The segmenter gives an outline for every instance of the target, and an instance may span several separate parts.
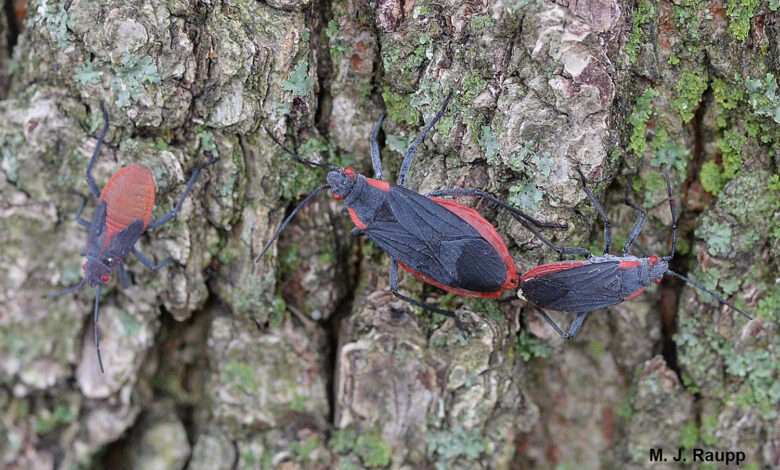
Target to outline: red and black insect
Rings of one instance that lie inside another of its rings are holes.
[[[465,188],[436,191],[422,195],[403,187],[418,145],[444,113],[450,98],[450,92],[438,113],[411,145],[402,163],[397,186],[383,181],[377,137],[385,115],[381,114],[370,139],[371,157],[376,179],[371,179],[359,174],[353,169],[320,164],[304,159],[285,147],[266,129],[272,139],[290,155],[302,163],[330,170],[327,177],[328,183],[318,187],[301,202],[284,221],[256,259],[260,259],[299,210],[323,189],[331,189],[335,199],[344,201],[345,207],[356,227],[352,232],[352,236],[365,234],[392,257],[390,269],[390,288],[396,297],[423,308],[452,317],[460,325],[452,312],[434,307],[398,293],[398,265],[422,280],[444,290],[469,297],[496,298],[506,289],[515,289],[520,281],[516,267],[503,240],[493,225],[473,209],[436,196],[469,196],[485,198],[510,211],[512,215],[527,227],[527,221],[539,227],[566,227],[561,225],[540,222],[483,191]]]
[[[100,106],[105,122],[86,172],[86,181],[92,193],[99,201],[91,223],[80,216],[87,202],[87,197],[77,192],[72,191],[83,199],[76,215],[76,221],[90,230],[86,249],[80,253],[88,259],[83,266],[85,276],[80,283],[63,291],[48,295],[48,299],[78,290],[86,283],[98,289],[94,305],[94,331],[98,362],[102,373],[104,369],[99,344],[98,317],[99,302],[102,286],[110,280],[110,274],[117,266],[122,287],[129,287],[129,278],[122,263],[131,252],[146,266],[153,270],[157,270],[174,260],[170,257],[156,265],[133,246],[145,230],[158,227],[176,216],[184,200],[191,189],[201,169],[216,162],[216,158],[195,168],[183,194],[172,211],[151,222],[150,220],[155,198],[155,183],[151,172],[147,167],[137,164],[124,167],[111,177],[101,192],[91,174],[109,125],[108,115],[101,101]]]
[[[653,283],[660,283],[664,275],[674,276],[706,292],[751,320],[749,315],[701,285],[669,269],[669,263],[675,253],[677,229],[676,214],[668,173],[665,172],[669,203],[673,221],[671,254],[664,257],[650,256],[637,244],[645,257],[640,258],[627,254],[639,235],[645,218],[645,212],[629,199],[630,185],[625,197],[625,203],[639,212],[639,216],[628,236],[621,257],[610,255],[609,251],[612,243],[611,224],[606,214],[587,187],[584,175],[577,169],[587,195],[605,221],[605,244],[603,256],[595,256],[583,248],[570,247],[558,248],[541,235],[537,237],[561,255],[584,255],[587,259],[566,261],[539,266],[522,275],[518,289],[518,297],[531,303],[556,332],[566,339],[572,339],[581,327],[588,312],[634,299]],[[578,313],[566,334],[541,308]]]

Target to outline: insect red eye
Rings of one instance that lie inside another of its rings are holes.
[[[108,275],[104,275],[102,278],[103,282],[108,282],[110,278],[110,276]]]
[[[659,260],[658,259],[656,256],[652,256],[649,258],[649,262],[652,266],[653,265],[657,264]]]
[[[661,283],[661,279],[659,279],[655,281],[656,284],[660,284]]]
[[[87,266],[86,263],[81,266],[83,267],[81,268],[86,269]]]
[[[334,194],[334,199],[337,200],[342,200],[343,198],[343,197],[337,194]]]
[[[344,169],[344,172],[348,177],[353,178],[355,177],[355,173],[353,168],[349,167],[348,167]]]

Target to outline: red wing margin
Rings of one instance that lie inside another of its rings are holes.
[[[586,263],[567,269],[559,269],[522,281],[519,288],[522,292],[522,296],[530,302],[540,307],[565,312],[586,312],[603,308],[623,302],[626,296],[622,294],[619,261],[608,261],[610,262]]]
[[[445,286],[477,292],[492,292],[501,290],[507,275],[507,269],[504,261],[491,244],[487,241],[468,223],[431,199],[398,186],[393,186],[385,201],[375,214],[374,218],[363,232],[392,257],[407,267],[424,275]]]

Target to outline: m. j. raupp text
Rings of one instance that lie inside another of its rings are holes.
[[[697,448],[690,449],[678,448],[676,453],[670,457],[673,462],[718,462],[727,465],[733,464],[738,466],[745,461],[746,456],[744,451],[728,451],[724,450],[714,451]],[[649,456],[650,462],[666,462],[670,458],[664,455],[664,450],[660,448],[654,448],[649,450]]]

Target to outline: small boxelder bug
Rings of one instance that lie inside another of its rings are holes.
[[[621,257],[608,254],[612,241],[611,224],[606,214],[587,187],[585,177],[578,168],[585,192],[605,221],[605,244],[603,256],[598,257],[583,248],[570,247],[558,248],[541,236],[537,235],[543,242],[560,254],[584,255],[587,259],[558,262],[537,267],[522,275],[518,289],[518,297],[531,303],[556,332],[567,340],[576,335],[583,323],[588,312],[634,299],[653,283],[660,283],[664,275],[674,276],[706,292],[751,320],[749,315],[701,285],[669,269],[669,263],[675,253],[677,229],[675,205],[672,196],[668,172],[665,172],[668,196],[673,223],[671,253],[664,257],[650,256],[637,245],[646,258],[639,258],[629,255],[628,251],[639,235],[645,218],[645,212],[629,199],[630,185],[625,196],[625,203],[639,212],[639,216],[628,236]],[[568,333],[564,333],[541,308],[577,313]]]
[[[83,265],[84,277],[80,283],[63,291],[45,296],[50,298],[59,296],[79,289],[86,283],[93,287],[98,287],[94,305],[94,336],[100,370],[104,372],[99,343],[98,318],[98,309],[102,286],[110,280],[111,271],[117,266],[122,286],[126,288],[129,284],[129,278],[122,263],[131,252],[145,265],[152,270],[157,270],[174,260],[170,257],[156,265],[133,246],[145,230],[155,228],[175,217],[179,211],[184,200],[191,189],[201,169],[216,162],[216,158],[199,166],[194,170],[183,194],[173,210],[159,218],[150,222],[155,196],[155,183],[150,170],[144,166],[136,164],[122,168],[110,178],[101,192],[91,173],[109,125],[108,116],[102,101],[100,106],[105,122],[86,172],[86,181],[92,192],[99,202],[91,223],[80,217],[88,199],[81,193],[82,202],[76,214],[76,219],[79,224],[89,229],[87,248],[80,254],[87,257],[87,262]]]
[[[422,308],[452,317],[460,328],[457,317],[452,312],[434,307],[398,293],[398,265],[423,281],[450,292],[471,297],[496,298],[505,290],[518,287],[519,279],[515,264],[503,240],[494,227],[475,210],[452,201],[440,199],[434,196],[469,196],[485,198],[510,211],[513,216],[529,229],[526,220],[539,227],[566,227],[562,225],[542,223],[485,192],[469,188],[434,191],[423,195],[403,187],[418,145],[444,113],[452,93],[450,92],[441,109],[410,146],[401,165],[398,186],[383,181],[377,137],[385,115],[381,115],[373,131],[370,142],[372,162],[376,178],[369,179],[350,168],[342,168],[313,162],[299,156],[285,147],[266,129],[273,140],[287,153],[302,163],[330,170],[327,177],[328,183],[318,187],[303,200],[284,221],[256,259],[257,262],[266,252],[295,214],[321,190],[331,189],[335,199],[344,201],[345,207],[356,227],[351,235],[365,234],[392,257],[390,269],[390,288],[396,297]]]

